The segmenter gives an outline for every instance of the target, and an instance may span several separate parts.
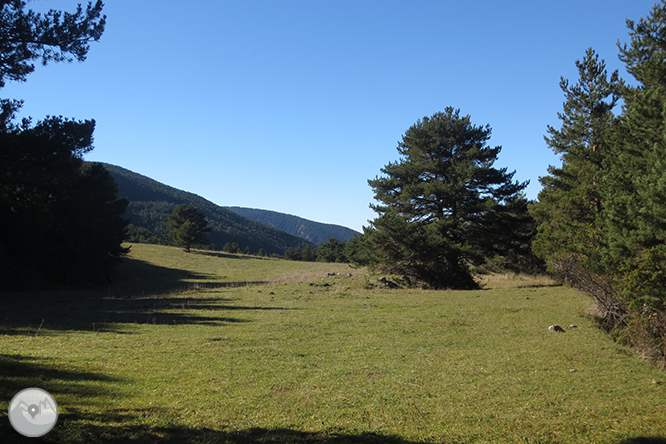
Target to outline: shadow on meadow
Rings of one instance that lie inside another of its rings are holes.
[[[0,375],[2,375],[2,382],[0,386],[0,402],[4,401],[9,402],[16,393],[25,388],[34,386],[42,388],[53,394],[69,394],[84,398],[88,396],[105,396],[112,395],[108,391],[100,388],[102,384],[97,384],[94,393],[88,388],[80,383],[84,381],[111,382],[118,380],[105,375],[83,371],[65,370],[54,367],[55,360],[47,358],[37,358],[11,354],[0,354]]]
[[[245,260],[277,260],[273,258],[253,255],[247,255],[228,253],[220,251],[204,250],[192,250],[192,254],[195,254],[207,256],[219,258],[223,258]]]
[[[170,415],[170,411],[157,409],[148,409],[140,411],[113,411],[100,418],[90,415],[77,413],[60,415],[57,426],[45,437],[43,442],[79,444],[92,442],[104,444],[120,444],[124,443],[151,444],[163,443],[174,444],[197,444],[204,443],[235,444],[275,444],[280,443],[303,444],[416,444],[397,435],[383,434],[371,432],[350,432],[338,430],[327,430],[316,432],[308,432],[284,428],[271,429],[263,428],[254,428],[237,431],[216,430],[205,428],[191,428],[183,426],[151,427],[135,423],[137,417],[163,415]],[[617,444],[666,444],[666,439],[655,437],[638,437],[624,440]],[[3,433],[4,424],[0,424],[0,436],[5,438],[5,443],[12,444],[26,441],[10,429],[8,434]],[[456,442],[477,442],[464,437],[450,441],[417,441],[422,444],[444,444]]]
[[[181,413],[173,409],[155,407],[143,409],[109,409],[100,414],[86,412],[86,405],[103,405],[105,399],[122,397],[109,384],[120,380],[99,374],[83,371],[56,369],[54,359],[30,358],[18,355],[0,354],[0,373],[2,380],[0,387],[0,404],[2,408],[0,415],[0,441],[4,444],[33,443],[39,442],[71,444],[86,443],[117,444],[126,443],[164,443],[183,444],[216,443],[242,444],[277,443],[305,444],[309,443],[328,444],[413,444],[395,435],[384,435],[373,433],[352,433],[341,431],[306,432],[290,429],[275,429],[255,428],[238,431],[215,430],[207,428],[192,428],[176,424]],[[60,412],[57,423],[52,431],[40,438],[26,438],[11,428],[7,414],[9,402],[15,394],[27,387],[40,387],[50,392],[59,403]],[[145,423],[155,419],[174,424],[165,426],[153,426]],[[69,405],[62,401],[65,396],[75,399],[76,405]]]
[[[0,443],[9,444],[44,442],[53,443],[91,443],[112,444],[131,443],[148,444],[157,443],[190,444],[208,443],[249,444],[287,443],[300,444],[416,444],[397,435],[332,429],[310,432],[284,428],[254,428],[237,431],[187,427],[178,424],[182,413],[175,409],[154,407],[141,409],[108,409],[101,414],[86,412],[86,405],[105,405],[104,400],[121,397],[113,388],[113,384],[122,380],[90,372],[55,368],[53,359],[29,358],[17,355],[0,354],[0,374],[3,380],[0,386],[0,402],[2,409],[0,416]],[[26,387],[38,387],[46,389],[58,400],[61,412],[55,428],[42,438],[25,438],[12,429],[7,416],[8,403],[17,392]],[[666,444],[666,439],[659,437],[635,437],[620,441],[616,444]],[[474,442],[471,438],[462,436],[449,442]],[[146,424],[155,420],[169,425],[161,426]],[[445,444],[450,441],[431,440],[426,442]],[[63,399],[75,399],[69,405]],[[220,418],[220,426],[224,427],[224,419]]]
[[[630,438],[622,441],[617,444],[666,444],[666,438],[654,437],[638,437],[634,438]]]
[[[0,294],[0,303],[4,307],[0,321],[0,334],[15,335],[44,335],[53,330],[82,330],[127,333],[121,324],[152,324],[157,325],[202,324],[217,325],[248,322],[244,319],[225,315],[231,312],[239,313],[244,310],[284,310],[280,307],[245,306],[232,304],[236,300],[205,295],[213,289],[259,285],[265,282],[225,282],[215,281],[220,277],[154,265],[140,260],[126,258],[113,284],[106,289],[79,291],[16,292]]]
[[[0,354],[0,372],[2,383],[0,383],[0,404],[2,408],[0,415],[0,442],[4,443],[35,442],[45,442],[39,438],[25,438],[14,431],[9,422],[7,413],[11,399],[20,391],[29,387],[38,387],[46,390],[53,395],[56,400],[61,399],[65,396],[74,397],[81,407],[93,403],[99,403],[100,399],[118,396],[108,385],[112,382],[116,382],[120,380],[105,375],[84,371],[56,368],[54,359],[42,358],[35,358],[11,354]]]
[[[139,443],[151,444],[156,443],[189,444],[211,443],[230,444],[251,444],[282,443],[305,444],[313,443],[322,444],[415,444],[396,435],[386,435],[368,432],[352,433],[333,431],[307,432],[290,429],[275,429],[255,428],[238,431],[220,431],[204,428],[192,428],[176,426],[166,427],[149,427],[142,425],[126,424],[109,424],[71,423],[75,419],[83,419],[94,422],[96,418],[78,418],[73,415],[60,415],[58,424],[45,438],[44,442],[65,443],[87,443],[92,442],[104,444]],[[107,417],[112,421],[133,419],[119,411]],[[8,444],[22,442],[20,437],[9,437]],[[154,414],[159,412],[146,411],[145,414]],[[66,422],[64,426],[59,425],[61,420]]]

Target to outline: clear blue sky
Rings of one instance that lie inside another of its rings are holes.
[[[178,188],[198,194],[220,205],[270,209],[358,230],[376,215],[368,207],[374,196],[366,181],[378,175],[382,166],[398,159],[397,143],[406,130],[419,119],[452,106],[471,116],[473,124],[492,126],[491,145],[504,147],[497,164],[516,171],[515,179],[532,181],[526,194],[535,199],[548,164],[560,163],[543,141],[547,125],[560,126],[556,113],[562,109],[563,95],[559,87],[560,75],[576,81],[575,60],[582,58],[587,47],[593,47],[613,70],[622,68],[615,42],[628,42],[625,20],[646,17],[656,0],[469,0],[463,1],[437,0],[262,0],[195,0],[191,2],[158,0],[106,0],[107,28],[99,43],[92,44],[86,63],[40,65],[25,83],[10,83],[0,93],[5,98],[25,99],[24,114],[40,119],[47,115],[96,119],[95,148],[85,159],[116,164]],[[28,6],[41,11],[51,8],[73,10],[78,1],[32,0]]]

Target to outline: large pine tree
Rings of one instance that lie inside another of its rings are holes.
[[[117,199],[117,188],[109,173],[100,165],[84,164],[81,156],[92,149],[94,121],[74,121],[57,118],[48,118],[32,127],[5,125],[12,130],[0,131],[0,219],[4,225],[0,236],[0,288],[38,288],[55,284],[73,285],[104,283],[126,249],[121,246],[127,223],[122,217],[128,202],[124,199]]]
[[[28,118],[17,124],[15,115],[23,102],[12,100],[0,99],[0,219],[3,229],[0,233],[0,288],[40,288],[53,285],[66,286],[107,282],[113,267],[127,250],[121,246],[127,223],[122,217],[128,201],[118,198],[115,183],[103,167],[83,163],[82,155],[92,150],[94,120],[77,121],[50,116],[34,125]],[[100,39],[105,27],[102,1],[89,2],[85,9],[79,5],[73,13],[55,10],[42,14],[29,10],[25,0],[0,0],[0,89],[8,81],[24,81],[35,68],[33,61],[40,60],[42,64],[85,59],[91,42]]]
[[[470,265],[482,262],[488,257],[504,252],[508,245],[500,240],[508,237],[503,222],[517,210],[524,201],[521,192],[528,184],[512,182],[513,174],[493,166],[502,147],[486,146],[491,134],[490,126],[473,126],[470,116],[461,116],[460,111],[449,107],[445,111],[424,118],[408,129],[398,146],[401,161],[388,163],[381,171],[384,175],[369,181],[379,204],[371,206],[380,215],[371,223],[373,229],[369,234],[381,265],[390,272],[415,276],[435,288],[476,288],[477,284],[470,273]]]
[[[552,264],[573,254],[582,259],[588,257],[592,253],[599,228],[597,219],[603,209],[603,200],[599,191],[598,180],[609,149],[607,133],[614,120],[613,110],[618,102],[621,84],[617,70],[609,76],[604,62],[590,47],[583,60],[576,61],[579,77],[578,81],[572,86],[567,79],[561,78],[560,86],[566,98],[562,112],[557,114],[562,123],[559,129],[548,125],[548,135],[545,139],[549,147],[562,158],[561,167],[549,166],[548,175],[539,179],[544,187],[531,211],[538,224],[538,233],[534,243],[535,253]]]

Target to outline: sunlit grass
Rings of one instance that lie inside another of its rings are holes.
[[[121,442],[132,439],[142,442],[435,442],[617,443],[636,437],[666,437],[666,398],[664,373],[611,342],[585,314],[589,304],[586,297],[544,279],[508,276],[487,278],[484,291],[441,291],[365,289],[366,276],[341,264],[323,264],[210,256],[161,247],[134,245],[131,267],[150,263],[160,268],[137,268],[159,274],[178,269],[190,272],[176,275],[191,283],[266,282],[260,286],[201,288],[163,294],[129,294],[129,287],[141,285],[142,276],[129,268],[122,272],[111,295],[61,295],[60,302],[43,299],[40,314],[31,317],[16,295],[3,312],[0,335],[1,409],[6,412],[9,398],[22,387],[36,386],[51,391],[60,405],[61,416],[57,427],[45,438],[52,442]],[[72,311],[81,314],[82,303],[90,317],[69,327],[43,317]],[[5,421],[0,426],[0,437],[17,437]],[[568,329],[566,333],[549,333],[548,326],[556,323]],[[325,278],[327,272],[342,274]]]

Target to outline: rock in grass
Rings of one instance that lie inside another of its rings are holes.
[[[393,289],[399,288],[399,287],[396,283],[389,280],[385,277],[383,277],[377,280],[380,282],[386,287]]]
[[[561,326],[557,325],[552,325],[548,327],[548,330],[551,332],[565,332],[565,331]]]

